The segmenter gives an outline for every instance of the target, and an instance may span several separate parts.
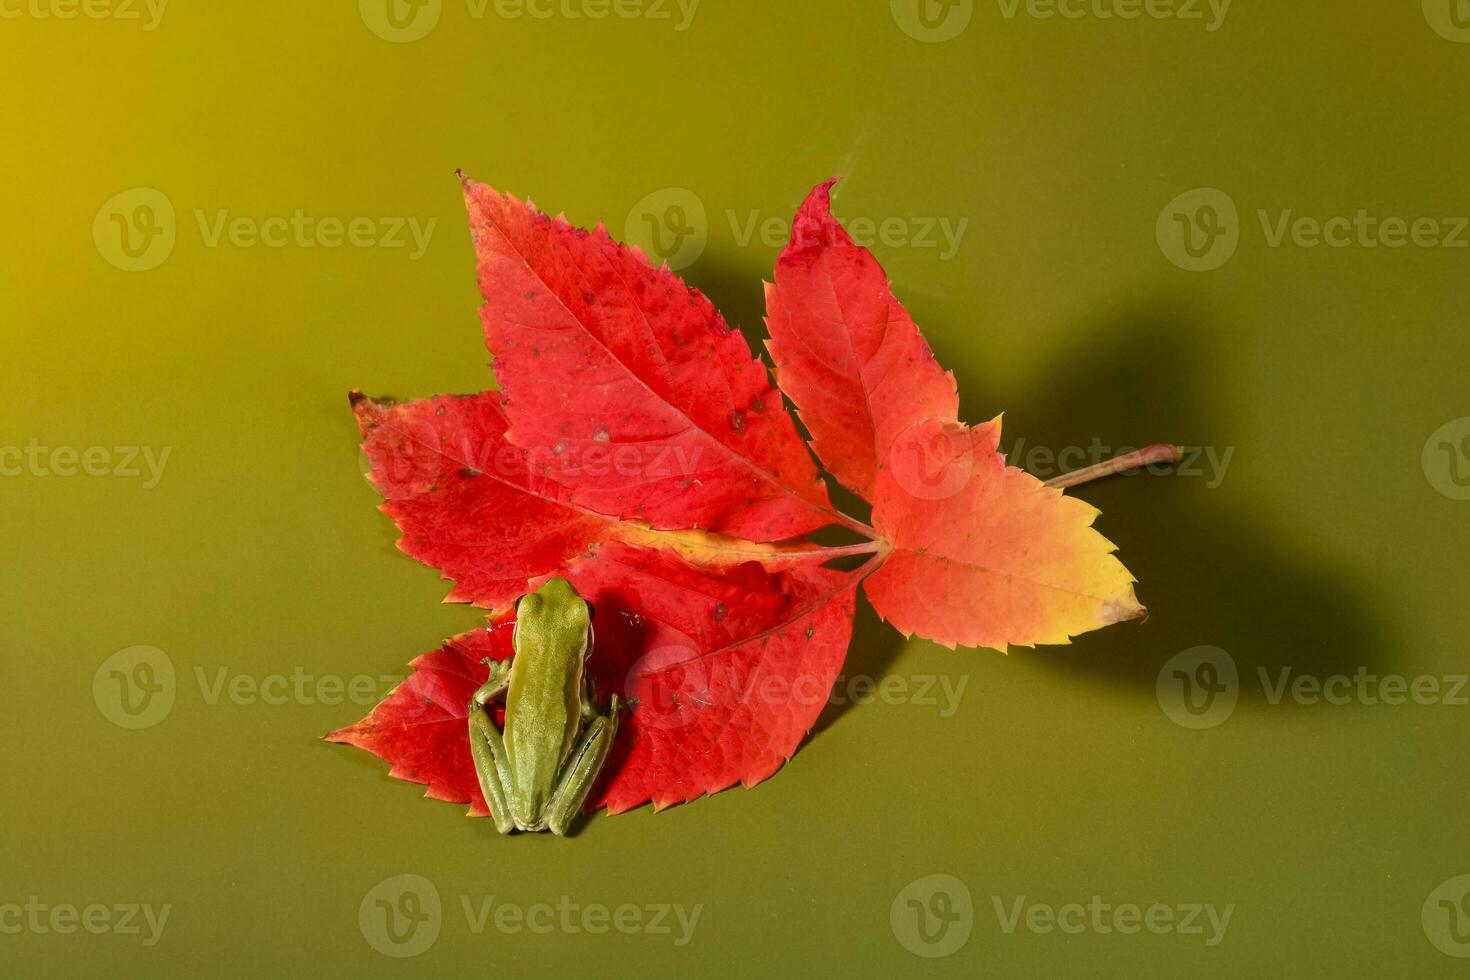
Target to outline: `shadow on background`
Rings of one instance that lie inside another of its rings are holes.
[[[1390,666],[1396,652],[1386,642],[1384,620],[1361,576],[1317,556],[1290,525],[1291,514],[1261,506],[1259,494],[1246,497],[1237,492],[1251,463],[1251,448],[1229,427],[1233,414],[1227,399],[1252,397],[1237,379],[1224,391],[1215,343],[1229,332],[1209,328],[1208,317],[1179,304],[1161,303],[1115,313],[1091,325],[1054,372],[1045,397],[1008,407],[1005,446],[1013,464],[1024,465],[1025,452],[1015,453],[1016,439],[1024,437],[1026,446],[1089,446],[1096,437],[1105,445],[1131,447],[1162,441],[1235,450],[1228,466],[1211,474],[1207,456],[1198,464],[1204,475],[1168,474],[1118,477],[1071,491],[1103,510],[1096,526],[1119,546],[1120,556],[1139,581],[1138,594],[1151,613],[1144,623],[1117,626],[1082,636],[1071,646],[1016,652],[1047,669],[1073,672],[1103,683],[1153,688],[1159,668],[1176,653],[1197,645],[1221,646],[1237,661],[1242,690],[1262,689],[1262,669],[1275,681],[1286,667],[1292,675],[1353,673],[1361,666],[1378,673]]]
[[[1160,667],[1176,653],[1201,644],[1222,647],[1235,659],[1244,691],[1262,689],[1262,669],[1275,681],[1285,667],[1295,676],[1389,670],[1395,657],[1374,597],[1363,576],[1315,555],[1290,526],[1291,515],[1232,492],[1251,465],[1251,448],[1232,427],[1230,399],[1251,397],[1248,381],[1222,378],[1221,342],[1229,331],[1210,323],[1209,314],[1181,299],[1165,296],[1113,310],[1074,332],[1042,390],[1023,392],[999,383],[1005,366],[955,362],[963,415],[970,423],[989,416],[998,391],[1008,391],[1004,446],[1013,465],[1025,466],[1031,447],[1133,447],[1163,441],[1215,449],[1217,460],[1234,447],[1223,473],[1203,456],[1196,465],[1204,474],[1126,475],[1073,491],[1103,511],[1097,527],[1118,545],[1124,562],[1139,580],[1139,597],[1150,609],[1149,620],[1089,633],[1068,646],[1014,650],[1013,655],[1048,670],[1069,671],[1102,684],[1152,689]],[[771,271],[712,250],[687,275],[746,336],[755,352],[764,350],[762,281]],[[861,601],[845,674],[885,675],[906,641]],[[834,502],[855,516],[867,517],[866,505],[835,487]],[[824,731],[851,706],[829,705],[812,732]],[[921,299],[910,308],[923,324]]]

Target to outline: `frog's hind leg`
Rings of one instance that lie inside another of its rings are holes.
[[[608,714],[597,716],[588,724],[576,745],[548,804],[546,812],[547,829],[559,836],[564,836],[572,823],[581,811],[609,753],[616,736],[618,715],[620,704],[618,697],[613,695]]]
[[[478,781],[489,806],[498,831],[503,834],[510,834],[517,827],[509,804],[510,788],[513,782],[513,768],[504,746],[502,735],[484,708],[485,704],[502,698],[508,685],[509,670],[492,663],[490,680],[474,693],[468,704],[469,740]]]

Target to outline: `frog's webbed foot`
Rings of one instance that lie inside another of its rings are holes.
[[[487,664],[489,671],[487,681],[473,693],[472,702],[481,705],[486,705],[503,699],[509,685],[511,666],[510,661],[499,661],[487,658],[483,662]]]

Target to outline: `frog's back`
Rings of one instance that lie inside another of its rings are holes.
[[[539,592],[525,597],[518,609],[516,653],[506,700],[505,744],[513,765],[513,790],[520,808],[531,820],[539,819],[548,801],[562,765],[575,742],[580,726],[580,700],[588,623],[587,607],[567,582],[555,580]],[[563,588],[549,591],[558,584]]]

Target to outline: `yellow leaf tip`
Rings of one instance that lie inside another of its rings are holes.
[[[1131,596],[1126,601],[1112,600],[1104,604],[1100,611],[1100,618],[1103,626],[1129,621],[1147,619],[1148,609]]]

